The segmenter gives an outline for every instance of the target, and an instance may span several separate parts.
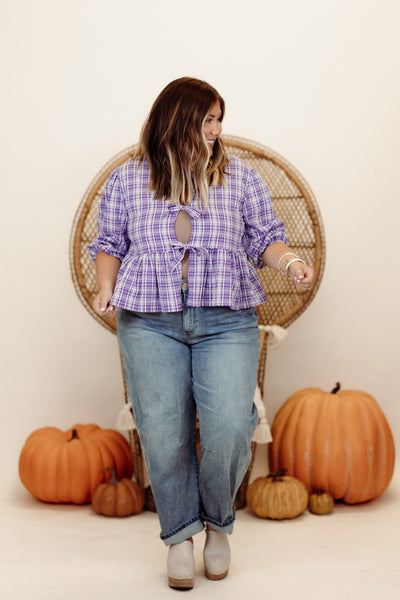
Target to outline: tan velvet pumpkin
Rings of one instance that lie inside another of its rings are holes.
[[[246,491],[246,499],[248,507],[258,516],[264,518],[277,519],[277,520],[294,518],[303,513],[307,506],[309,497],[306,489],[303,483],[295,478],[284,474],[285,470],[270,474],[266,477],[258,477],[249,485]]]
[[[310,495],[309,500],[309,509],[311,513],[318,515],[326,515],[331,513],[334,507],[334,501],[332,497],[329,493],[320,490]]]

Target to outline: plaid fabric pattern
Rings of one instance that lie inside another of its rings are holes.
[[[205,210],[197,197],[187,206],[178,205],[166,200],[155,200],[148,187],[150,171],[148,163],[130,160],[113,171],[107,182],[98,213],[98,235],[87,248],[93,260],[101,250],[122,260],[112,301],[113,305],[132,311],[149,312],[173,312],[182,310],[181,287],[181,261],[187,249],[189,253],[189,283],[188,306],[225,306],[235,310],[254,307],[267,300],[254,265],[261,269],[264,265],[260,256],[267,246],[278,241],[286,242],[284,226],[274,213],[268,188],[259,174],[236,157],[230,156],[226,186],[209,187],[209,206]],[[185,210],[191,217],[191,235],[189,243],[183,244],[176,239],[174,225],[179,210]]]

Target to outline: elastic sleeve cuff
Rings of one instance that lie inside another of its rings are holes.
[[[125,252],[121,252],[116,249],[110,244],[106,244],[98,243],[94,242],[87,247],[89,255],[94,262],[98,253],[102,251],[109,255],[117,258],[122,261],[125,256]]]
[[[277,232],[271,235],[271,233],[267,233],[258,240],[256,244],[253,243],[247,250],[247,253],[253,261],[257,269],[263,269],[266,265],[262,258],[263,253],[267,247],[274,243],[281,242],[287,245],[287,235],[283,232]]]

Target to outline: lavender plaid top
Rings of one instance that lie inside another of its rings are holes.
[[[185,251],[189,250],[188,293],[187,306],[224,306],[236,309],[253,307],[265,301],[266,297],[255,268],[265,266],[260,257],[267,246],[278,241],[286,242],[283,223],[277,219],[273,210],[269,191],[261,176],[236,157],[230,156],[225,186],[209,187],[209,206],[204,210],[200,200],[194,199],[187,207],[164,200],[154,200],[153,194],[148,188],[150,168],[144,159],[139,167],[137,161],[129,160],[113,171],[108,179],[99,209],[98,220],[98,235],[87,248],[93,260],[101,250],[122,260],[111,304],[131,311],[152,312],[156,311],[171,312],[182,310],[181,284],[182,273],[181,264]],[[191,238],[187,244],[178,241],[175,234],[174,223],[179,210],[185,210],[191,217]]]

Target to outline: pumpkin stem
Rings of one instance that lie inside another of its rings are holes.
[[[116,469],[113,467],[108,467],[107,466],[106,471],[111,471],[111,477],[109,483],[113,485],[115,485],[119,482],[118,481],[116,474]]]
[[[341,388],[341,386],[339,382],[337,382],[335,386],[331,392],[332,394],[336,394]]]
[[[272,478],[272,481],[275,482],[283,481],[282,477],[286,474],[287,470],[286,467],[275,472],[273,472],[267,475],[267,478]]]
[[[72,432],[72,436],[70,440],[68,441],[71,441],[75,439],[79,439],[79,437],[76,429],[73,429]]]

